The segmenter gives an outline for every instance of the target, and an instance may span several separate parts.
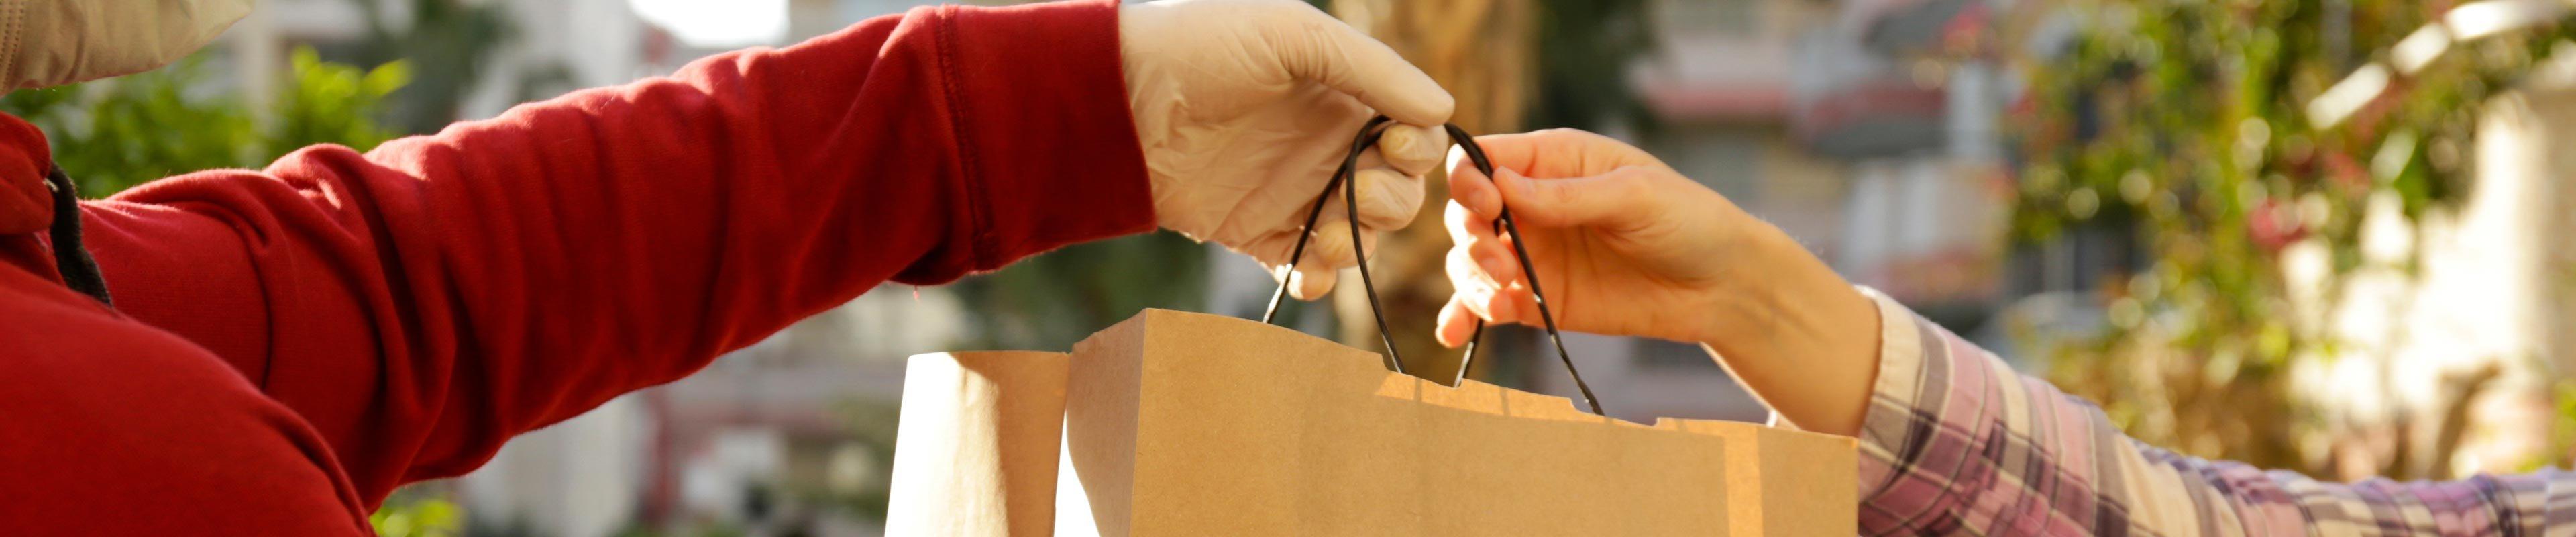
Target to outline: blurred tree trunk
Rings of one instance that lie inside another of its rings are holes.
[[[1534,29],[1531,0],[1337,0],[1332,2],[1334,14],[1381,40],[1429,74],[1456,98],[1458,105],[1453,121],[1473,134],[1520,131],[1532,86]],[[1431,325],[1452,291],[1445,275],[1444,259],[1450,243],[1439,220],[1447,198],[1445,173],[1436,172],[1428,179],[1426,202],[1412,225],[1388,235],[1369,256],[1395,344],[1406,359],[1405,368],[1416,375],[1445,382],[1458,366],[1459,353],[1436,344]],[[1341,326],[1341,341],[1362,348],[1376,348],[1380,342],[1356,273],[1350,273],[1338,287],[1334,300]]]

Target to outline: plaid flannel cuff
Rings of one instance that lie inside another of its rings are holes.
[[[1938,416],[1919,408],[1917,402],[1932,399],[1925,392],[1925,335],[1917,322],[1917,315],[1895,300],[1873,289],[1862,287],[1861,292],[1875,304],[1880,314],[1879,365],[1870,400],[1858,438],[1861,452],[1860,497],[1866,500],[1880,495],[1908,470],[1900,454],[1911,439],[1918,439]]]

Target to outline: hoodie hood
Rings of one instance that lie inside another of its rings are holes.
[[[46,175],[51,166],[49,147],[42,133],[35,127],[16,117],[0,114],[0,236],[18,235],[46,230],[53,217],[54,195],[46,186]]]

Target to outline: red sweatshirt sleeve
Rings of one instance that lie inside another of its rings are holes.
[[[584,91],[359,154],[338,146],[307,147],[260,171],[215,171],[173,177],[85,207],[95,251],[124,313],[205,345],[320,430],[370,508],[402,482],[460,474],[480,465],[511,436],[568,418],[622,393],[674,380],[799,319],[845,302],[880,282],[939,283],[1072,242],[1151,229],[1148,185],[1124,95],[1113,1],[1087,1],[1006,8],[936,7],[873,20],[792,47],[726,53],[693,63],[671,77]]]

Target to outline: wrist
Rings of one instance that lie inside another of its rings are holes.
[[[1739,259],[1745,262],[1724,292],[1717,293],[1700,342],[1716,353],[1726,367],[1759,398],[1799,428],[1850,436],[1859,428],[1877,366],[1879,320],[1876,304],[1792,239],[1765,225],[1745,246]]]
[[[1773,346],[1783,343],[1807,344],[1810,340],[1827,339],[1851,331],[1838,329],[1839,322],[1867,309],[1866,297],[1801,244],[1769,224],[1740,226],[1744,236],[1727,241],[1731,266],[1712,288],[1702,293],[1710,303],[1701,313],[1697,340],[1721,351],[1750,352],[1757,346]]]

